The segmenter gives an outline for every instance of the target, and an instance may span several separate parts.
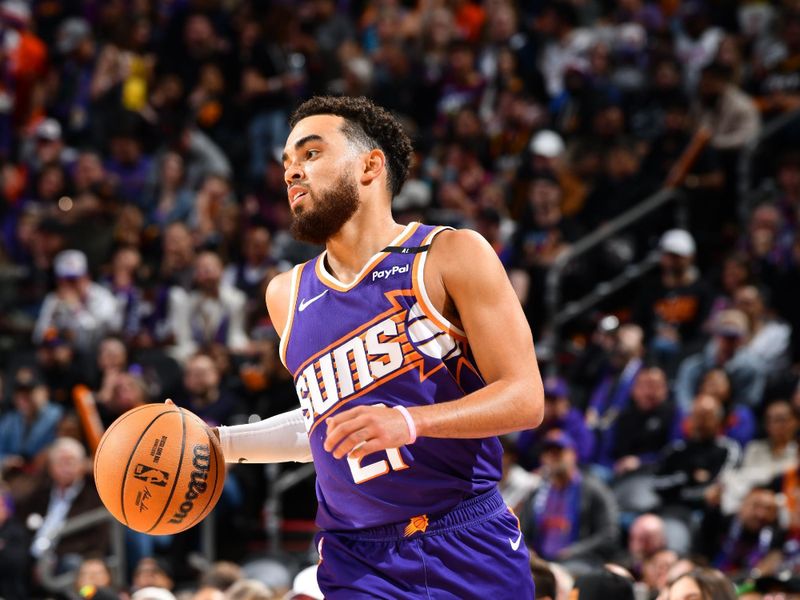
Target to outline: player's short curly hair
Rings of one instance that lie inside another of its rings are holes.
[[[399,192],[405,181],[411,164],[412,150],[411,142],[400,123],[386,110],[364,97],[352,97],[316,96],[302,103],[291,115],[289,123],[292,128],[301,120],[314,115],[327,114],[339,116],[346,120],[342,130],[347,138],[369,149],[379,148],[386,156],[389,188],[393,196]]]

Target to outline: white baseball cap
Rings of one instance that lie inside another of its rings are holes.
[[[82,277],[88,273],[87,257],[81,250],[65,250],[56,255],[54,262],[54,270],[57,277],[66,278],[71,278]]]
[[[565,150],[565,145],[561,136],[557,133],[551,130],[541,130],[534,135],[529,145],[529,151],[534,155],[543,156],[549,158],[554,158],[560,156]]]
[[[317,565],[313,565],[299,572],[295,577],[293,582],[292,589],[286,598],[289,600],[297,598],[306,597],[316,600],[325,600],[317,581]]]
[[[673,229],[665,232],[662,236],[659,243],[659,249],[663,252],[673,254],[684,257],[690,257],[695,255],[696,249],[694,239],[688,231],[681,229]]]
[[[45,118],[36,126],[35,133],[36,138],[52,141],[61,139],[62,135],[62,129],[60,123],[56,120],[52,118]]]
[[[131,596],[131,600],[176,600],[175,596],[169,591],[163,588],[162,588],[152,586],[139,589]]]

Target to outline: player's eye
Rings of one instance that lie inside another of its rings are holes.
[[[310,149],[306,151],[306,158],[309,159],[314,158],[318,153],[319,155],[319,150],[314,149]]]

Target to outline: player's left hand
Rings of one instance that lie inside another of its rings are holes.
[[[347,456],[355,459],[359,459],[376,451],[400,447],[410,441],[410,433],[403,415],[397,410],[380,405],[375,406],[358,406],[326,419],[327,431],[324,449],[329,452],[333,452],[334,457],[338,459]]]

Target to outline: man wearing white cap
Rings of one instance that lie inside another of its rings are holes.
[[[89,350],[107,333],[118,330],[121,324],[114,297],[110,292],[89,278],[87,259],[85,254],[78,250],[66,250],[59,253],[54,259],[54,268],[56,279],[56,290],[48,294],[44,301],[34,329],[33,338],[34,343],[39,344],[55,333],[60,336],[66,336],[80,350]]]
[[[660,273],[657,280],[645,282],[635,313],[634,321],[642,325],[650,342],[650,350],[669,366],[674,366],[674,360],[680,355],[697,348],[700,342],[702,325],[708,313],[711,299],[711,290],[701,278],[694,263],[696,250],[694,239],[688,231],[681,229],[672,229],[665,232],[659,240],[660,260]]]

